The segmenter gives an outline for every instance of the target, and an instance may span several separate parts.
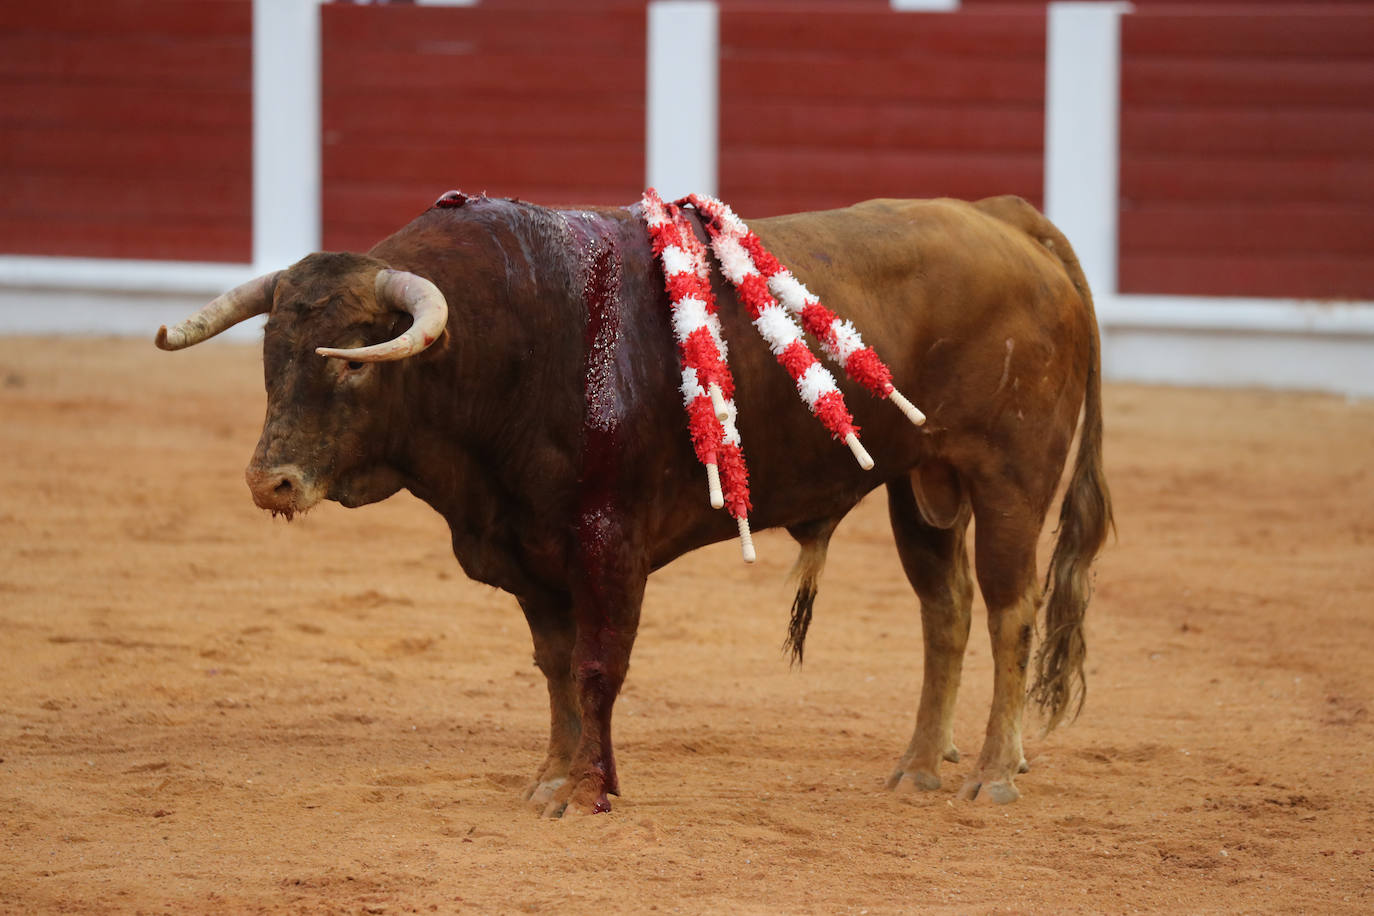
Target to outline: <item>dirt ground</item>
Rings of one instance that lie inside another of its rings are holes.
[[[254,508],[240,474],[258,436],[264,400],[255,348],[219,343],[168,355],[141,341],[4,339],[0,353],[0,913],[330,912],[785,913],[1184,912],[1371,913],[1374,899],[1374,405],[1321,396],[1108,387],[1107,450],[1120,534],[1101,560],[1090,621],[1089,702],[1079,721],[1044,738],[1029,729],[1021,801],[1004,807],[955,802],[954,793],[976,754],[992,690],[980,606],[955,731],[966,762],[946,765],[943,790],[894,796],[881,787],[913,725],[921,656],[918,613],[895,556],[881,499],[866,500],[836,534],[803,669],[793,671],[780,651],[790,599],[785,577],[796,552],[785,535],[761,534],[754,568],[729,543],[689,555],[651,578],[634,666],[616,710],[623,795],[608,816],[545,822],[526,809],[518,794],[542,758],[547,698],[514,600],[466,580],[449,553],[443,522],[409,495],[353,512],[329,504],[288,525]]]

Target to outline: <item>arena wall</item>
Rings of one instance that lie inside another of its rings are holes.
[[[0,25],[0,331],[141,331],[231,283],[319,248],[366,248],[452,186],[555,204],[626,204],[649,182],[669,193],[713,189],[746,215],[841,205],[871,196],[981,196],[1014,191],[1043,206],[1077,244],[1098,295],[1109,376],[1200,384],[1267,384],[1373,394],[1374,390],[1374,171],[1374,2],[1120,2],[745,0],[647,4],[642,0],[492,0],[454,5],[360,5],[299,0],[112,0],[108,4],[6,4]]]
[[[0,251],[9,254],[241,262],[251,257],[252,115],[252,4],[238,0],[103,0],[99,2],[4,3],[0,8]]]

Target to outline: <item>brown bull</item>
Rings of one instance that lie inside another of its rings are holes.
[[[638,209],[564,210],[453,194],[365,254],[318,253],[232,291],[157,339],[166,350],[194,344],[255,313],[268,313],[263,347],[268,416],[246,477],[258,506],[290,516],[328,498],[354,508],[408,489],[447,519],[457,559],[468,576],[514,594],[531,627],[536,662],[547,678],[552,715],[548,753],[526,794],[544,814],[603,811],[619,788],[610,730],[612,707],[627,671],[647,575],[691,549],[736,536],[731,518],[707,505],[703,475],[686,432],[669,303]],[[975,518],[974,571],[986,602],[995,667],[994,695],[984,745],[959,794],[1006,803],[1018,797],[1014,777],[1026,769],[1021,733],[1036,609],[1047,606],[1033,695],[1054,725],[1081,705],[1089,569],[1112,521],[1101,456],[1102,427],[1097,327],[1089,292],[1065,237],[1025,201],[1006,196],[977,202],[875,200],[845,209],[756,220],[751,224],[766,245],[839,315],[851,319],[893,370],[893,380],[930,418],[915,428],[893,406],[841,382],[877,468],[866,472],[810,417],[726,284],[713,280],[737,385],[738,421],[750,466],[754,528],[785,527],[803,546],[789,643],[799,655],[828,541],[838,522],[869,491],[884,484],[900,559],[920,602],[924,635],[924,680],[912,737],[887,784],[936,789],[941,760],[958,761],[951,728],[974,591],[964,534]],[[1035,548],[1083,411],[1084,421],[1045,587],[1039,586]]]

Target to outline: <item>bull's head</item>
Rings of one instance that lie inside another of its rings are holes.
[[[358,254],[313,254],[285,270],[261,276],[227,292],[184,321],[159,330],[155,344],[164,350],[177,350],[205,340],[254,315],[268,313],[263,356],[268,403],[262,436],[244,475],[257,506],[290,517],[328,498],[353,507],[385,498],[403,486],[400,473],[387,462],[388,425],[394,414],[386,408],[393,395],[379,365],[418,354],[436,341],[447,326],[447,304],[436,285],[416,274],[388,269],[384,263]],[[413,317],[410,327],[401,332],[404,312]]]

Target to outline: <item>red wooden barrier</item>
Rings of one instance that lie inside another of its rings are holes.
[[[645,13],[638,4],[497,3],[465,8],[330,5],[323,9],[323,215],[325,248],[367,249],[451,188],[524,198],[547,204],[627,204],[639,198],[644,174]]]
[[[1374,299],[1374,96],[1374,6],[1367,4],[1287,6],[1281,15],[1261,9],[1179,13],[1152,6],[1123,19],[1123,101],[1121,127],[1120,287],[1125,292]]]
[[[1006,10],[993,14],[895,14],[884,4],[814,5],[803,15],[742,4],[726,4],[721,11],[720,140],[719,180],[721,196],[745,216],[845,205],[874,196],[971,198],[1016,192],[1039,203],[1042,192],[1045,19],[1042,10]]]
[[[1137,10],[1180,13],[1199,12],[1238,11],[1241,7],[1280,12],[1309,11],[1317,7],[1336,8],[1369,7],[1372,0],[1130,0],[1131,5]],[[961,0],[961,9],[987,9],[991,7],[1009,7],[1046,6],[1050,0]],[[1100,0],[1100,2],[1120,2],[1120,0]]]
[[[893,13],[887,0],[721,0],[720,192],[746,215],[839,205],[878,195],[975,197],[1011,191],[1039,200],[1042,183],[1044,20],[1043,9],[950,16]],[[581,5],[627,14],[643,23],[645,0],[591,0]],[[518,17],[543,5],[539,0],[484,0],[480,7]],[[327,225],[337,224],[327,201]],[[641,125],[628,125],[642,137]]]
[[[1137,12],[1123,18],[1121,285],[1126,292],[1374,298],[1374,3],[1137,0]],[[643,181],[645,12],[642,0],[487,0],[475,8],[327,5],[323,9],[323,211],[326,247],[365,249],[451,187],[556,203],[626,203],[637,198]],[[251,4],[246,0],[49,0],[0,5],[0,252],[245,262],[251,255]],[[884,0],[721,0],[720,194],[747,215],[838,205],[876,195],[973,197],[1010,192],[1041,198],[1045,19],[1043,0],[965,0],[958,14],[892,13]]]
[[[39,3],[0,3],[0,250],[8,253],[243,262],[251,256],[251,4],[246,0],[49,0]]]

